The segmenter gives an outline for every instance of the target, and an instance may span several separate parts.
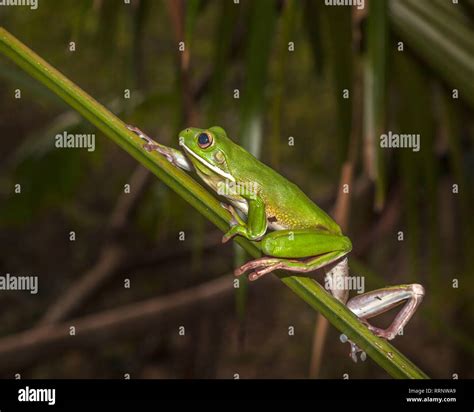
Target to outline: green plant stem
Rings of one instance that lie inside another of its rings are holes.
[[[154,174],[223,231],[227,230],[231,217],[229,213],[220,206],[218,200],[187,174],[173,166],[156,153],[150,153],[143,149],[143,143],[140,138],[128,130],[123,122],[32,51],[0,26],[0,52],[9,58],[28,73],[48,87]],[[369,356],[392,376],[396,378],[427,378],[426,374],[386,341],[375,336],[366,328],[352,312],[326,292],[319,284],[310,278],[277,274],[281,281],[310,306],[319,311],[338,329],[363,349]],[[234,240],[255,258],[261,253],[252,243],[241,237]]]

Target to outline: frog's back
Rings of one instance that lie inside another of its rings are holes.
[[[243,149],[239,147],[246,155],[240,154],[242,156],[249,156],[248,161],[240,162],[233,174],[240,183],[256,183],[258,192],[265,204],[267,217],[271,228],[276,229],[299,229],[316,228],[319,230],[326,230],[331,233],[337,234],[341,234],[340,228],[328,214],[320,208],[310,199],[306,195],[299,187],[274,170],[257,159]]]

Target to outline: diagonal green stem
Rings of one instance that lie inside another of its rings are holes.
[[[143,142],[136,135],[128,130],[123,122],[32,51],[0,26],[0,52],[9,58],[28,73],[44,84],[92,123],[188,202],[223,231],[227,231],[231,215],[220,206],[218,200],[188,175],[170,164],[156,153],[150,153],[142,149]],[[376,362],[394,378],[429,378],[421,370],[390,344],[372,334],[358,319],[352,312],[326,292],[318,283],[309,278],[279,274],[279,279],[304,301],[324,315],[333,325],[357,344]],[[261,253],[254,245],[245,239],[239,238],[234,240],[255,258]]]

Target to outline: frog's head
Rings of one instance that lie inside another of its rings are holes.
[[[208,129],[192,128],[188,128],[180,132],[179,137],[179,143],[199,174],[210,184],[209,180],[218,181],[228,180],[235,181],[235,179],[229,171],[227,156],[232,152],[233,143],[227,136],[226,132],[221,127],[215,126]]]

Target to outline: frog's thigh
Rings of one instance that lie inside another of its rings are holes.
[[[259,243],[260,248],[266,257],[258,259],[248,262],[234,271],[235,275],[239,276],[248,271],[253,271],[249,276],[249,280],[255,280],[264,275],[278,269],[282,269],[294,272],[304,273],[313,271],[331,264],[337,261],[345,255],[351,250],[351,242],[347,237],[318,232],[313,230],[280,230],[266,235]]]
[[[293,259],[311,257],[337,251],[338,255],[342,256],[350,252],[352,246],[349,238],[339,235],[335,235],[323,232],[319,232],[314,230],[281,230],[269,233],[260,241],[260,246],[263,253],[268,256]]]

